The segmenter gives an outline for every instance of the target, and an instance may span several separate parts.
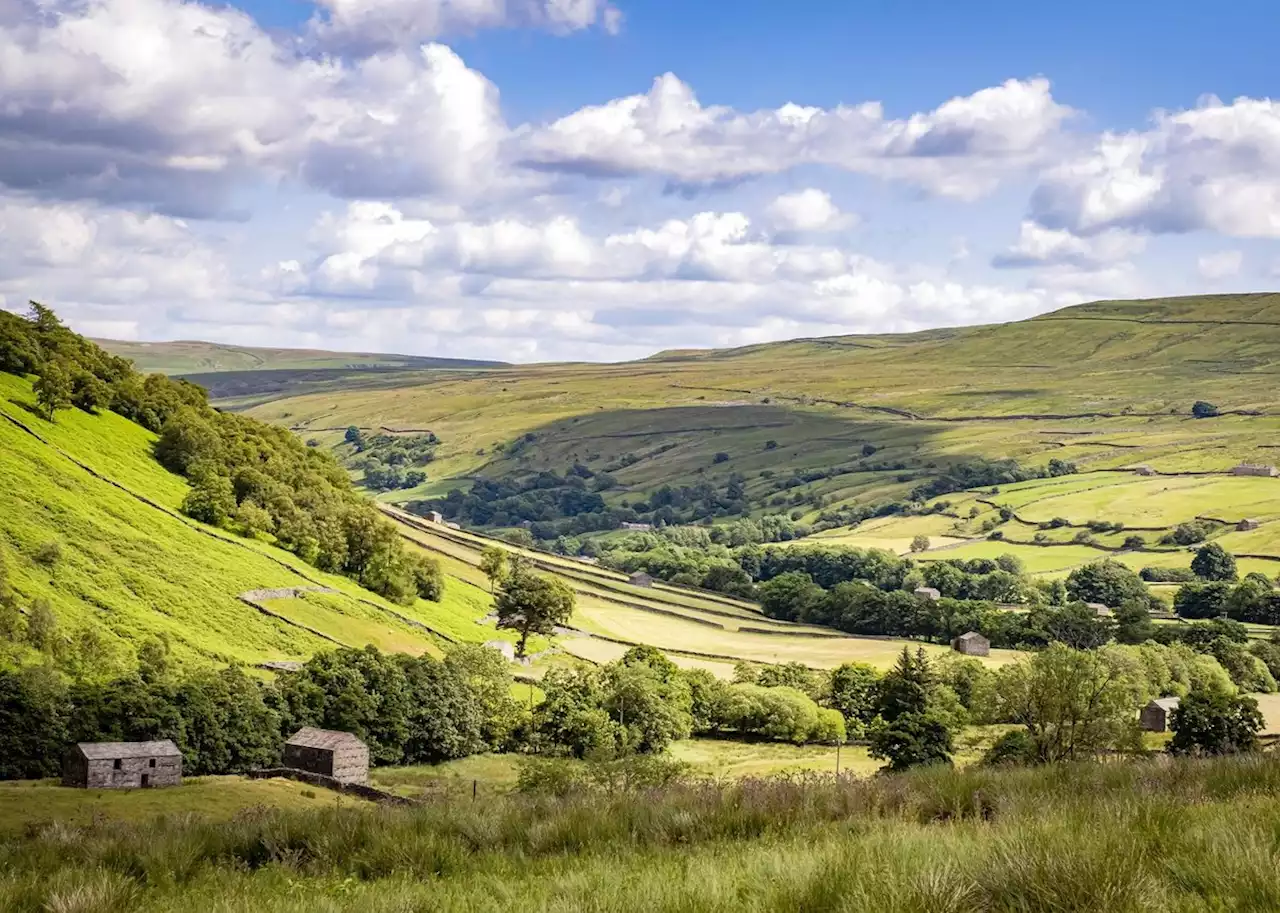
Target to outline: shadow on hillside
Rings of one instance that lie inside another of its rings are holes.
[[[37,404],[27,400],[23,400],[11,397],[7,401],[31,415],[42,419],[46,418],[44,412],[39,408]]]

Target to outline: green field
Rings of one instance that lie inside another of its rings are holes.
[[[0,375],[0,470],[6,482],[0,489],[0,540],[9,558],[11,582],[23,602],[48,598],[65,634],[91,625],[106,634],[109,647],[127,664],[131,650],[147,636],[166,634],[179,658],[252,664],[268,660],[303,659],[324,646],[376,644],[413,653],[437,652],[448,639],[479,641],[494,638],[493,628],[475,623],[488,612],[488,597],[475,587],[457,582],[439,604],[420,601],[410,607],[394,606],[343,577],[319,572],[288,552],[200,525],[177,512],[188,484],[165,470],[151,457],[152,434],[112,413],[91,416],[74,409],[60,413],[55,424],[33,414],[30,384],[10,375]],[[254,589],[329,587],[339,592],[273,601],[267,607],[282,617],[262,615],[237,597]],[[50,567],[34,560],[39,549],[56,542],[62,554]]]
[[[228,820],[249,810],[267,808],[296,810],[368,804],[363,800],[286,779],[252,779],[230,776],[188,778],[179,787],[141,790],[86,790],[63,787],[55,781],[0,781],[0,839],[19,833],[27,827],[55,821],[66,827],[84,826],[94,822],[114,821],[143,823],[165,816],[181,818],[191,816],[214,821]]]

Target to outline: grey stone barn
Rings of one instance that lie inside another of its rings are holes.
[[[283,752],[283,767],[332,777],[342,782],[368,784],[369,754],[367,745],[351,733],[304,727],[286,741]]]
[[[633,585],[643,587],[651,587],[653,584],[653,578],[642,570],[631,575],[628,582]]]
[[[952,642],[952,647],[955,651],[966,655],[977,656],[988,656],[990,651],[990,641],[980,633],[970,631],[957,637]]]
[[[182,756],[176,744],[169,740],[142,742],[78,743],[70,748],[64,758],[62,784],[69,787],[104,789],[154,788],[180,785],[182,780]]]
[[[1171,712],[1179,706],[1181,700],[1176,697],[1167,697],[1150,701],[1140,712],[1140,725],[1143,730],[1153,732],[1164,732],[1168,730]]]
[[[925,586],[915,587],[914,594],[916,597],[933,601],[938,601],[941,597],[940,591],[936,588]]]

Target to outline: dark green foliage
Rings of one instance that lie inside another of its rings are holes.
[[[1202,521],[1193,521],[1186,523],[1180,524],[1170,533],[1161,538],[1162,544],[1191,545],[1205,540],[1213,529],[1211,525]]]
[[[871,666],[860,663],[846,663],[832,671],[829,686],[828,704],[843,715],[851,735],[858,733],[873,719],[878,710],[880,673]]]
[[[517,645],[517,655],[524,657],[529,635],[534,633],[546,635],[553,633],[555,627],[566,622],[573,612],[575,601],[574,593],[561,579],[537,574],[518,564],[499,587],[494,603],[498,627],[517,631],[520,636]]]
[[[37,398],[37,402],[47,419],[53,422],[56,411],[72,407],[72,386],[70,378],[65,367],[56,361],[51,361],[43,364],[39,369],[33,388]]]
[[[1138,575],[1118,561],[1107,559],[1088,564],[1076,569],[1068,576],[1066,585],[1069,598],[1076,601],[1099,603],[1111,607],[1118,606],[1129,600],[1143,598],[1147,595],[1146,587]]]
[[[1142,600],[1130,600],[1114,610],[1114,620],[1115,624],[1114,635],[1117,642],[1124,644],[1140,644],[1156,638],[1156,626],[1150,618],[1148,606]]]
[[[720,464],[729,461],[730,455],[725,452],[717,452],[714,456],[713,463]]]
[[[31,667],[19,673],[0,673],[0,779],[16,779],[37,778],[58,775],[67,742],[67,722],[71,709],[66,687],[57,674],[47,667]]]
[[[43,598],[36,598],[29,608],[26,625],[26,640],[35,649],[47,653],[53,650],[57,633],[57,622],[51,606],[48,600]]]
[[[1198,549],[1191,563],[1191,569],[1200,579],[1215,581],[1228,581],[1235,580],[1237,576],[1236,562],[1233,556],[1217,543],[1209,543]]]
[[[871,727],[869,734],[869,753],[874,758],[887,760],[890,771],[900,771],[918,766],[942,764],[950,765],[953,748],[952,734],[945,721],[935,714],[911,712],[899,716],[891,721],[879,721]]]
[[[1138,572],[1142,580],[1155,583],[1182,583],[1195,581],[1198,576],[1189,568],[1144,567]]]
[[[985,753],[982,759],[981,765],[991,767],[1034,764],[1038,761],[1035,743],[1026,729],[1016,729],[1004,733]]]
[[[911,501],[926,501],[937,496],[974,488],[984,488],[1044,477],[1048,472],[1044,470],[1023,469],[1013,460],[987,460],[980,458],[972,458],[945,467],[941,475],[913,489],[910,495]]]
[[[1175,611],[1180,617],[1190,619],[1203,619],[1216,618],[1224,613],[1232,588],[1225,580],[1201,583],[1188,583],[1180,587],[1175,596],[1174,605]]]
[[[1257,734],[1265,724],[1256,700],[1247,695],[1231,695],[1216,691],[1196,689],[1191,691],[1172,712],[1170,726],[1174,733],[1168,749],[1175,754],[1224,755],[1257,750]]]
[[[1211,403],[1201,400],[1194,403],[1192,409],[1192,415],[1196,418],[1202,418],[1215,417],[1220,414],[1218,407]]]

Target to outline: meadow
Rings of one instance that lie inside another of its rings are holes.
[[[556,798],[534,795],[480,795],[408,809],[373,809],[358,806],[252,812],[222,822],[178,815],[147,823],[55,824],[0,840],[0,907],[11,911],[161,911],[203,909],[281,913],[348,910],[383,911],[725,911],[820,910],[977,913],[1061,910],[1119,913],[1275,909],[1280,907],[1280,877],[1273,825],[1280,812],[1280,763],[1269,756],[1217,760],[1064,765],[1029,769],[927,770],[885,778],[816,778],[680,784],[640,793],[587,791]]]

